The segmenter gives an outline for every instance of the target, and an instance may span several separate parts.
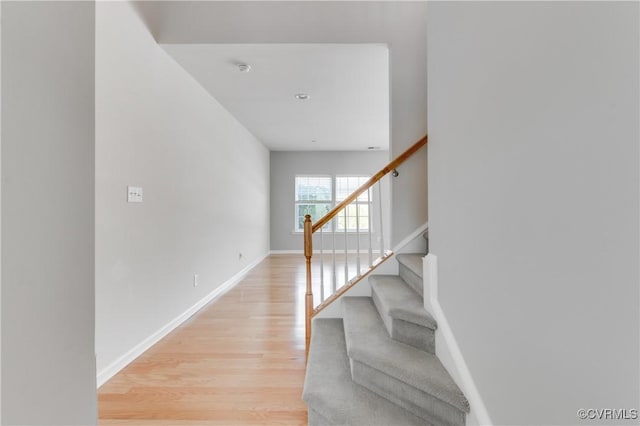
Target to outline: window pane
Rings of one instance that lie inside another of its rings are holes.
[[[326,201],[330,202],[332,199],[332,181],[331,177],[299,176],[295,178],[295,201]]]
[[[304,229],[305,215],[310,214],[311,218],[313,224],[331,210],[331,203],[324,203],[304,204],[300,204],[296,204],[296,222],[297,228],[295,229],[300,231]],[[327,229],[326,225],[323,229]]]
[[[344,232],[346,226],[348,232],[365,231],[369,230],[369,191],[366,191],[357,198],[355,202],[346,207],[346,218],[344,212],[340,212],[337,229]],[[358,188],[369,180],[369,176],[336,176],[336,202],[343,200]],[[360,216],[356,217],[358,211]]]
[[[336,202],[339,202],[343,200],[352,193],[359,187],[365,183],[369,180],[369,176],[336,176]],[[358,197],[358,201],[368,202],[368,190]]]
[[[352,203],[346,207],[343,211],[338,214],[337,231],[345,232],[345,224],[346,222],[347,232],[355,232],[359,229],[360,232],[369,230],[369,204],[361,203]],[[357,217],[357,213],[359,213],[359,217]],[[346,217],[344,216],[346,211]]]
[[[333,178],[329,176],[296,176],[295,181],[295,195],[296,199],[295,212],[295,231],[302,231],[304,227],[305,214],[310,214],[314,223],[328,213],[335,204],[343,200],[361,186],[368,181],[369,176],[336,176],[335,181],[336,201],[333,200]],[[369,230],[370,199],[368,190],[358,197],[354,203],[346,207],[346,216],[344,211],[339,213],[335,221],[336,231],[349,232],[364,231]],[[328,224],[323,229],[330,230],[332,225]]]

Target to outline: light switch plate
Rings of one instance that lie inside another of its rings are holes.
[[[136,202],[138,203],[142,203],[143,201],[143,189],[142,187],[138,187],[128,186],[127,189],[127,201],[130,203]]]

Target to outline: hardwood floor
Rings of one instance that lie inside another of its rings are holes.
[[[255,268],[235,287],[226,294],[207,306],[145,353],[100,388],[98,393],[100,425],[152,425],[156,426],[235,425],[267,424],[272,425],[307,425],[306,406],[301,399],[305,368],[304,337],[304,288],[305,282],[304,257],[300,255],[272,255]]]

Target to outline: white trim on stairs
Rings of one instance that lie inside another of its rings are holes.
[[[487,409],[475,383],[442,307],[439,302],[438,295],[437,268],[437,257],[429,252],[423,259],[424,292],[425,296],[424,303],[425,309],[432,314],[438,325],[436,333],[436,355],[456,382],[470,403],[471,411],[467,417],[467,425],[493,425]]]
[[[420,226],[414,231],[397,244],[395,246],[392,251],[397,254],[406,246],[419,236],[425,232],[428,228],[428,222],[426,222]]]
[[[211,301],[227,292],[243,279],[250,271],[267,257],[271,252],[267,252],[261,257],[247,266],[215,289],[181,314],[128,351],[106,367],[97,373],[97,387],[99,388],[110,379],[130,363],[154,345]]]

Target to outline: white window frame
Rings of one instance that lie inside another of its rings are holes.
[[[333,196],[334,200],[334,205],[338,203],[337,196],[338,178],[366,178],[366,180],[355,188],[352,188],[350,194],[372,177],[370,175],[356,174],[342,174],[333,176],[334,180],[334,192]],[[369,193],[367,196],[367,201],[360,201],[357,199],[353,202],[357,206],[364,205],[368,205],[368,211],[367,220],[371,222],[372,206],[372,202],[373,194]],[[368,225],[366,228],[358,230],[355,229],[351,230],[347,227],[347,234],[368,233],[370,229]],[[344,228],[340,228],[336,223],[335,233],[343,233],[345,232]],[[371,229],[373,229],[373,223],[371,223]],[[366,193],[364,193],[358,198],[362,197]],[[352,216],[347,216],[348,218]]]
[[[331,178],[331,199],[328,203],[331,209],[337,205],[337,184],[338,178],[359,177],[364,177],[370,179],[372,175],[360,174],[337,174],[333,175],[327,174],[296,174],[294,178],[294,183],[293,187],[294,195],[293,194],[294,201],[293,205],[294,213],[294,228],[291,234],[302,234],[305,229],[298,229],[298,204],[312,204],[304,200],[297,200],[296,195],[296,181],[298,178],[313,177]],[[370,228],[372,234],[374,226],[372,215],[373,215],[373,201],[374,195],[371,190],[368,201],[355,201],[359,205],[368,205],[368,220],[371,221],[371,226],[359,231],[355,229],[351,230],[347,229],[346,234],[368,234]],[[328,234],[336,233],[337,234],[345,234],[344,228],[338,228],[337,221],[335,230],[331,229],[331,221],[323,227],[323,233]],[[326,204],[324,201],[318,204]]]
[[[294,180],[294,197],[294,228],[293,232],[297,234],[304,232],[304,229],[298,229],[298,205],[303,204],[329,204],[329,211],[335,204],[335,179],[333,175],[327,174],[296,174]],[[329,178],[331,182],[331,199],[327,201],[317,202],[315,203],[308,200],[298,200],[296,196],[296,182],[298,178]]]

